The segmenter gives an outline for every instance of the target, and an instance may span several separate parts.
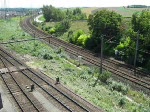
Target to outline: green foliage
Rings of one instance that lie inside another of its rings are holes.
[[[111,77],[111,73],[107,71],[101,74],[100,75],[99,80],[100,78],[100,81],[104,82],[105,84],[110,77]]]
[[[64,12],[59,9],[56,8],[51,5],[50,6],[46,5],[47,6],[43,6],[42,10],[44,18],[45,18],[46,22],[53,21],[58,21],[63,20],[64,16],[65,18]]]
[[[139,42],[138,44],[140,51],[138,51],[137,65],[140,66],[144,65],[144,66],[148,64],[149,56],[150,55],[146,52],[150,52],[150,45],[149,47],[150,41],[150,12],[148,10],[144,10],[141,12],[137,12],[132,15],[131,22],[131,28],[128,29],[125,33],[124,37],[122,38],[120,44],[115,48],[117,49],[125,55],[123,56],[125,61],[131,64],[133,64],[134,57],[135,53],[136,43],[137,37],[139,38]]]
[[[150,101],[149,97],[145,95],[139,91],[134,93],[134,95],[133,96],[130,92],[126,95],[125,95],[133,100],[133,102],[126,99],[125,100],[125,106],[122,108],[118,105],[119,101],[122,97],[124,97],[123,95],[114,90],[114,91],[108,89],[109,84],[98,84],[94,87],[90,86],[95,82],[95,80],[92,74],[94,74],[95,70],[92,66],[88,67],[82,66],[80,66],[80,69],[64,60],[64,59],[65,58],[69,59],[69,57],[66,52],[61,52],[61,54],[54,53],[54,52],[55,51],[45,44],[41,43],[42,42],[35,41],[35,43],[32,41],[28,42],[24,42],[19,44],[15,44],[7,45],[9,48],[13,49],[18,53],[29,56],[29,58],[33,63],[28,66],[35,67],[36,67],[43,70],[48,75],[54,79],[58,76],[60,77],[62,83],[67,84],[65,85],[73,91],[77,91],[75,92],[80,95],[89,101],[101,108],[109,112],[123,112],[127,111],[131,112],[134,108],[136,111],[143,112],[149,112],[150,108],[149,110]],[[11,26],[9,22],[0,22],[0,29],[1,31],[0,36],[0,40],[7,41],[8,41],[12,38],[11,36],[15,37],[15,39],[30,38],[26,33],[26,35],[22,37],[22,33],[23,33],[19,28],[19,31],[17,27],[19,22],[19,18],[17,21],[11,20]],[[49,61],[47,60],[43,60],[43,55],[47,53],[52,56],[53,60]],[[41,58],[36,58],[32,57],[34,55]],[[63,57],[64,57],[64,58],[58,58],[59,55]],[[12,28],[13,25],[13,30]],[[54,59],[56,58],[57,60]]]
[[[46,21],[46,22],[53,21],[60,21],[64,19],[79,20],[87,19],[86,14],[82,13],[81,9],[79,8],[74,9],[73,11],[68,9],[65,11],[63,11],[59,9],[52,6],[53,5],[47,6],[47,4],[45,7],[44,5],[42,9],[44,17]]]
[[[132,17],[132,21],[131,19],[132,24],[132,28],[133,28],[135,32],[138,32],[143,35],[148,35],[146,34],[150,35],[150,12],[145,10],[144,9],[141,13],[137,13],[139,12],[133,14]]]
[[[92,34],[93,37],[97,38],[101,36],[102,34],[106,36],[117,36],[120,31],[120,27],[122,19],[121,15],[118,14],[112,11],[104,10],[100,10],[102,11],[99,11],[93,14],[94,15],[89,15],[88,21],[89,29],[91,30]]]
[[[107,81],[109,85],[111,90],[120,92],[125,95],[128,93],[129,89],[129,87],[124,85],[123,83],[119,83],[111,81],[107,80],[109,81]]]
[[[133,60],[135,52],[133,48],[131,48],[135,46],[135,42],[130,38],[132,37],[125,37],[123,38],[122,39],[119,45],[116,45],[118,46],[114,49],[116,50],[117,49],[119,53],[117,58],[119,58],[123,59],[129,63],[132,64],[134,59]]]
[[[119,101],[119,106],[123,107],[126,103],[125,98],[121,98]]]
[[[95,51],[100,48],[99,44],[101,40],[100,40],[102,36],[107,40],[108,39],[114,37],[112,36],[116,37],[110,40],[114,41],[112,40],[118,41],[120,37],[119,35],[121,35],[121,31],[120,27],[121,29],[122,16],[118,14],[115,12],[107,10],[103,10],[99,11],[93,14],[94,15],[89,15],[88,21],[89,29],[91,32],[91,36],[92,36],[91,40],[87,43],[91,44],[92,42],[92,45],[88,46],[87,44],[88,48],[95,50]],[[93,48],[90,48],[91,47]]]
[[[85,47],[86,47],[86,44],[88,40],[90,37],[89,35],[83,34],[79,36],[77,40],[77,44],[82,46]]]
[[[56,31],[56,29],[55,28],[51,28],[49,31],[50,34],[54,34]]]
[[[72,38],[71,37],[69,41],[72,43],[77,44],[77,41],[81,34],[82,36],[84,33],[84,31],[82,30],[78,30],[74,35]]]
[[[66,18],[73,20],[82,20],[87,19],[86,14],[84,12],[83,14],[80,8],[76,8],[72,10],[67,9],[66,14]]]
[[[51,54],[46,53],[43,55],[43,59],[49,60],[54,58],[50,55]]]
[[[66,19],[65,19],[59,23],[55,25],[56,31],[57,32],[66,32],[70,27],[70,21]]]
[[[120,42],[120,44],[115,48],[119,51],[122,51],[126,49],[128,49],[131,44],[131,39],[132,38],[129,37],[125,38],[126,39],[122,42]]]

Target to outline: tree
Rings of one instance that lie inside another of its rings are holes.
[[[120,27],[122,19],[121,15],[120,15],[115,12],[106,10],[102,10],[97,12],[93,15],[89,15],[88,21],[89,29],[91,30],[93,37],[100,37],[102,34],[106,36],[114,36],[118,35],[118,34],[120,31]]]
[[[150,34],[150,12],[146,10],[144,10],[140,13],[137,12],[132,15],[132,21],[131,19],[132,27],[133,28],[135,32],[139,32],[140,34],[145,35]]]
[[[64,19],[64,20],[55,25],[56,31],[60,32],[64,32],[68,30],[70,28],[71,24],[70,20]]]
[[[108,39],[114,37],[112,36],[116,37],[122,33],[120,33],[120,29],[122,18],[123,17],[119,14],[118,14],[115,12],[107,10],[103,10],[99,11],[93,14],[94,15],[89,15],[88,21],[89,29],[91,32],[92,37],[89,41],[88,43],[93,44],[89,46],[94,47],[95,48],[90,48],[92,49],[96,49],[93,51],[95,51],[100,48],[100,40],[101,36],[105,36],[105,39]],[[117,40],[117,38],[113,38],[116,40]],[[90,45],[86,45],[88,46]]]
[[[59,21],[64,19],[65,17],[65,16],[64,12],[59,9],[56,8],[51,5],[49,6],[45,5],[47,6],[43,6],[42,11],[43,11],[43,15],[46,21],[46,22],[53,21],[51,20],[55,21]]]
[[[53,6],[49,6],[45,5],[47,6],[43,6],[42,10],[44,18],[45,18],[46,22],[50,21],[52,14],[52,9],[51,11],[52,7]]]
[[[80,8],[77,8],[73,10],[73,15],[80,15],[82,12]]]
[[[141,62],[145,65],[147,64],[149,59],[150,59],[149,56],[150,55],[146,52],[150,52],[150,11],[148,10],[143,10],[143,11],[139,13],[137,12],[132,15],[131,24],[132,22],[132,27],[133,31],[139,34],[139,49],[144,52],[139,52],[139,56],[141,56],[137,58],[139,59],[139,58],[143,60],[143,59],[146,61]],[[131,36],[131,38],[135,38],[133,37]]]
[[[65,13],[66,13],[66,17],[67,19],[76,20],[80,20],[87,19],[86,14],[82,12],[80,8],[74,8],[76,9],[72,10],[67,9]]]

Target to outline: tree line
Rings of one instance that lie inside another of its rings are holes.
[[[134,64],[135,54],[137,48],[137,66],[142,66],[150,70],[150,11],[148,10],[144,10],[141,12],[137,12],[133,14],[131,19],[127,20],[120,15],[115,12],[107,10],[102,10],[88,16],[88,22],[90,33],[90,35],[86,35],[81,31],[77,32],[70,40],[72,40],[70,42],[75,44],[80,45],[95,52],[100,52],[101,43],[101,39],[103,36],[104,40],[104,54],[106,55],[115,56],[115,51],[117,51],[117,58],[130,64]],[[138,42],[137,44],[137,40],[138,38]]]
[[[80,8],[76,8],[72,10],[66,9],[68,10],[62,11],[61,9],[57,8],[56,8],[51,5],[50,6],[46,5],[47,6],[43,6],[42,10],[44,18],[45,18],[46,22],[53,21],[60,21],[64,19],[78,20],[87,19],[86,14],[82,13],[81,9]]]
[[[141,12],[137,12],[132,15],[131,19],[127,19],[127,20],[124,18],[119,14],[113,11],[106,10],[97,11],[96,13],[89,15],[88,19],[87,19],[87,23],[89,27],[90,34],[85,34],[81,28],[78,32],[73,32],[69,30],[71,23],[70,25],[70,20],[81,20],[88,18],[82,13],[81,9],[77,8],[72,10],[66,9],[68,10],[63,11],[59,9],[55,8],[51,6],[43,6],[43,14],[47,22],[48,21],[62,21],[55,25],[55,27],[50,29],[50,33],[52,34],[56,32],[56,31],[67,32],[68,30],[68,35],[67,37],[69,42],[83,47],[98,53],[100,52],[101,42],[101,38],[104,38],[104,54],[107,55],[113,56],[117,55],[117,58],[127,62],[128,63],[133,64],[137,45],[137,38],[138,40],[137,59],[137,63],[139,66],[143,66],[149,69],[150,69],[150,11],[148,10],[144,10]],[[117,50],[117,54],[115,53]]]

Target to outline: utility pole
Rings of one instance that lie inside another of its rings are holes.
[[[137,55],[139,43],[139,32],[138,30],[137,34],[136,47],[135,52],[134,65],[134,73],[136,76],[136,67]]]
[[[100,74],[102,74],[102,66],[103,54],[103,34],[101,37],[101,57],[100,70]]]

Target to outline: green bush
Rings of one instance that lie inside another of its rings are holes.
[[[111,89],[116,91],[120,92],[125,95],[126,94],[128,93],[129,89],[129,88],[121,83],[113,82],[109,84],[111,87]]]
[[[25,36],[25,33],[23,31],[22,36]]]
[[[43,55],[43,59],[49,60],[54,58],[50,55],[51,54],[46,53]]]
[[[55,25],[56,31],[57,32],[65,32],[69,29],[71,25],[69,20],[66,19],[62,21]]]
[[[50,26],[46,26],[45,29],[45,31],[50,31],[48,30],[52,28]]]
[[[121,98],[119,101],[119,106],[122,107],[126,104],[125,98]]]
[[[83,34],[79,36],[77,40],[77,44],[82,46],[85,47],[86,45],[87,40],[91,37],[85,34]]]
[[[74,35],[72,38],[71,37],[69,41],[72,43],[77,44],[78,39],[80,36],[81,35],[85,34],[83,30],[78,30]]]
[[[107,71],[101,74],[100,75],[99,80],[100,78],[100,81],[104,82],[105,84],[110,77],[111,77],[111,73]]]
[[[54,34],[56,31],[56,29],[55,28],[51,28],[49,31],[50,34]]]

